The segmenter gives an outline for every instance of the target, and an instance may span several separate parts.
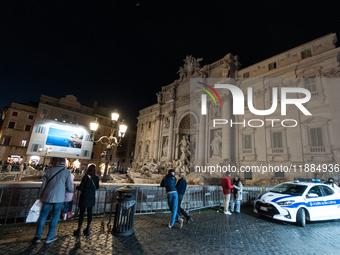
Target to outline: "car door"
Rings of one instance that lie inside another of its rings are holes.
[[[320,186],[320,187],[324,195],[324,199],[326,206],[324,206],[324,214],[327,215],[327,218],[332,219],[339,219],[340,217],[340,194],[337,192],[336,192],[329,187],[325,185]]]
[[[308,204],[308,208],[311,218],[311,220],[318,220],[323,219],[324,215],[324,199],[323,194],[319,186],[320,185],[316,185],[312,187],[311,187],[306,196],[306,201]],[[312,194],[317,195],[317,197],[310,197],[308,196]]]

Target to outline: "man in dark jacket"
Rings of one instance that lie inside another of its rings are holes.
[[[178,213],[178,195],[177,190],[175,185],[177,180],[175,176],[174,175],[175,171],[172,169],[170,169],[167,174],[163,179],[160,185],[161,187],[165,187],[166,189],[168,203],[169,209],[170,209],[172,214],[171,221],[167,227],[172,228],[177,218],[181,229],[183,225],[183,219],[181,219]]]
[[[187,223],[193,222],[193,220],[186,212],[182,207],[181,209],[181,203],[183,199],[183,197],[186,191],[187,186],[187,182],[185,178],[185,175],[182,171],[179,175],[179,179],[180,178],[177,183],[176,186],[178,194],[178,215],[183,214],[183,216],[187,219]]]
[[[229,205],[231,194],[231,189],[235,188],[233,187],[235,186],[231,185],[231,181],[230,179],[231,173],[229,172],[227,172],[225,176],[222,178],[222,182],[221,184],[223,189],[224,197],[224,214],[229,215],[231,215],[231,213],[229,210]]]
[[[52,207],[52,213],[50,225],[48,234],[45,243],[50,243],[58,239],[58,237],[54,235],[57,223],[60,215],[60,211],[64,202],[66,189],[70,192],[73,192],[73,187],[69,170],[65,168],[65,158],[57,158],[57,166],[50,169],[46,170],[43,180],[42,186],[40,190],[40,199],[43,204],[41,210],[40,216],[38,220],[38,225],[37,230],[35,236],[32,241],[34,243],[40,243],[40,239],[45,225],[45,223],[51,207]]]

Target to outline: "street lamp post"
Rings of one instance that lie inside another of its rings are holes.
[[[46,150],[42,151],[44,150],[41,148],[39,148],[40,153],[44,152],[43,153],[44,153],[43,166],[43,170],[44,172],[45,165],[44,164],[46,156],[51,153],[52,149],[51,147],[46,147]]]
[[[96,143],[100,142],[106,146],[106,151],[102,153],[102,155],[106,155],[106,161],[103,179],[102,178],[102,182],[106,182],[107,180],[107,172],[110,159],[110,153],[113,148],[113,146],[118,146],[120,142],[122,137],[124,137],[125,134],[127,129],[127,125],[124,124],[124,120],[121,121],[119,125],[118,138],[117,137],[115,123],[118,121],[119,115],[116,111],[112,113],[111,118],[111,129],[109,135],[110,136],[104,136],[100,137],[97,141],[95,140],[94,139],[94,134],[98,128],[99,124],[96,118],[96,121],[90,123],[90,130],[92,131],[91,138],[92,142]]]

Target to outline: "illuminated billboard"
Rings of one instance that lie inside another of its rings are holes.
[[[52,151],[57,151],[69,153],[80,154],[82,149],[84,134],[84,129],[76,128],[70,129],[70,127],[62,126],[60,125],[56,126],[54,125],[50,125],[49,128],[45,144],[52,148]]]
[[[51,157],[63,157],[70,158],[89,159],[92,151],[93,144],[90,137],[90,133],[86,127],[79,125],[68,123],[62,123],[49,120],[38,120],[35,125],[32,131],[31,138],[28,146],[27,155],[42,155],[43,153],[39,151],[41,147],[43,152],[48,148],[53,149],[49,155]]]

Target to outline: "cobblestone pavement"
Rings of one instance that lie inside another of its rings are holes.
[[[174,228],[170,229],[166,228],[170,218],[170,214],[140,215],[135,217],[135,234],[125,237],[117,237],[107,232],[107,228],[102,232],[100,219],[95,219],[93,223],[93,229],[90,236],[77,238],[71,235],[78,225],[76,219],[58,223],[56,233],[58,240],[50,244],[45,244],[43,239],[39,245],[29,244],[35,233],[36,225],[31,224],[1,227],[0,254],[138,254],[250,254],[317,254],[322,253],[339,254],[340,248],[339,240],[340,234],[340,220],[312,223],[307,224],[304,228],[289,223],[285,223],[269,219],[260,219],[255,216],[251,206],[242,206],[241,214],[225,215],[221,212],[217,213],[217,208],[203,210],[190,213],[194,220],[193,224],[184,224],[182,229]],[[44,228],[43,238],[46,237],[48,227]]]

